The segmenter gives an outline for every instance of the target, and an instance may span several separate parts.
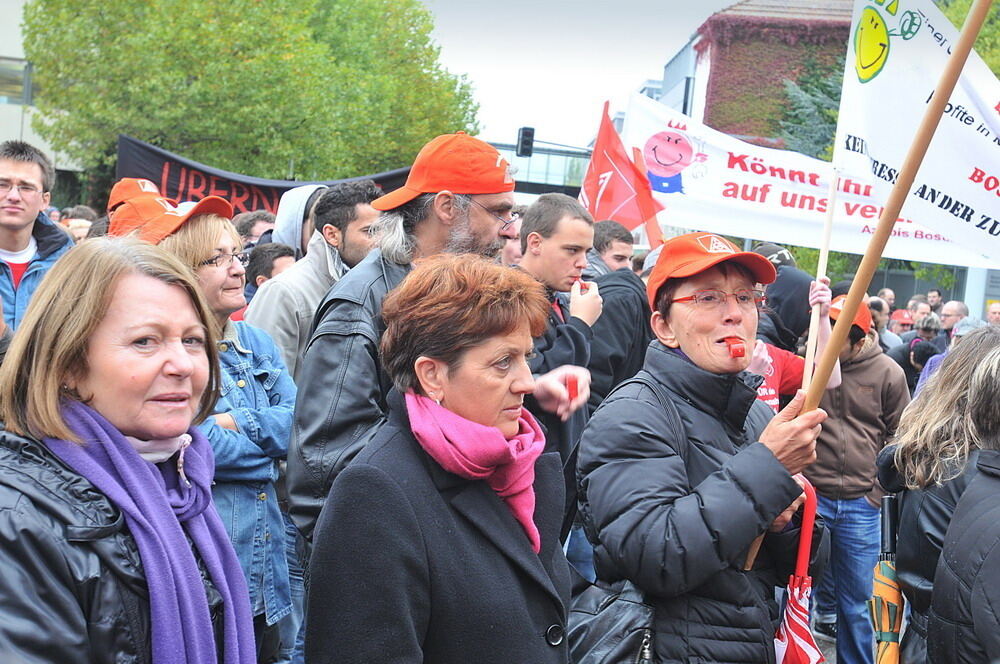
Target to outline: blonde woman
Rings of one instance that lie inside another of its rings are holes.
[[[990,326],[972,331],[946,356],[939,369],[903,413],[894,445],[885,448],[879,458],[879,481],[887,491],[896,493],[900,518],[897,543],[897,571],[901,587],[911,609],[911,619],[901,644],[901,661],[909,664],[927,661],[926,629],[935,572],[946,532],[956,505],[976,472],[980,441],[969,412],[970,379],[983,357],[1000,345],[1000,328]]]
[[[202,664],[212,662],[250,664],[256,661],[246,584],[235,553],[211,500],[214,452],[197,425],[209,415],[218,396],[219,373],[212,316],[189,269],[159,248],[131,239],[96,238],[83,243],[58,260],[37,289],[0,370],[0,602],[0,661],[70,664]]]

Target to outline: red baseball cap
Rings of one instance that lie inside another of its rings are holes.
[[[174,232],[190,218],[202,214],[213,214],[229,219],[233,216],[233,207],[227,200],[216,196],[208,196],[196,202],[186,202],[178,204],[175,200],[163,197],[154,183],[146,179],[124,178],[112,187],[108,203],[109,225],[108,235],[120,236],[136,233],[139,239],[156,245]]]
[[[905,324],[915,324],[911,313],[906,309],[899,309],[891,313],[891,320]]]
[[[405,184],[400,188],[374,200],[371,204],[375,209],[384,211],[394,209],[425,193],[434,193],[445,190],[458,194],[492,194],[513,191],[515,186],[509,164],[494,147],[479,139],[469,136],[463,132],[437,136],[422,148],[415,159]]]
[[[872,324],[872,318],[870,309],[863,301],[859,305],[852,324],[858,326],[865,334],[869,334]],[[830,307],[830,316],[833,320],[837,321],[846,301],[846,295],[840,295],[832,300]]]
[[[700,273],[723,262],[731,261],[740,264],[749,270],[758,284],[770,284],[776,279],[776,270],[772,263],[764,257],[756,253],[740,251],[732,242],[716,234],[701,232],[697,232],[674,237],[664,243],[647,283],[647,294],[651,309],[656,310],[655,299],[660,288],[670,279],[690,277]]]

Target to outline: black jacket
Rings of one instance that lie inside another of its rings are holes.
[[[384,260],[379,250],[372,250],[365,259],[334,284],[317,309],[313,333],[305,351],[297,380],[297,395],[293,432],[288,451],[287,476],[290,516],[301,534],[310,540],[315,523],[334,478],[358,452],[385,420],[385,397],[392,385],[379,363],[378,348],[385,326],[381,316],[382,300],[410,271],[410,265],[401,265]]]
[[[972,451],[964,471],[956,477],[939,485],[932,485],[922,490],[907,490],[894,462],[895,446],[886,446],[878,457],[878,479],[887,492],[896,493],[899,518],[896,545],[896,567],[899,584],[911,611],[909,626],[903,634],[901,645],[901,660],[911,664],[926,661],[926,639],[927,615],[930,608],[934,578],[946,532],[957,504],[972,479],[977,473],[978,450]]]
[[[60,664],[151,663],[150,616],[147,586],[136,543],[128,530],[121,512],[85,478],[73,471],[39,442],[0,430],[0,662],[56,662]],[[201,566],[216,634],[216,643],[222,645],[222,600]]]
[[[773,414],[755,395],[761,378],[750,374],[718,375],[706,372],[655,341],[648,350],[644,369],[658,382],[677,409],[683,427],[669,421],[649,387],[630,383],[609,397],[592,417],[580,444],[581,509],[587,534],[594,544],[597,578],[608,583],[626,577],[642,589],[655,607],[655,649],[659,662],[774,662],[778,608],[774,600],[774,587],[785,584],[793,568],[800,529],[793,527],[783,533],[767,533],[769,525],[802,491],[775,456],[757,438]],[[742,569],[753,539],[767,532],[753,571]],[[817,522],[813,559],[825,559],[827,548],[822,525]]]
[[[934,587],[929,615],[927,640],[929,661],[935,663],[986,663],[1000,659],[1000,540],[1000,450],[982,450],[979,454],[977,474],[969,483],[956,507],[946,534],[934,578]]]
[[[644,284],[641,279],[628,269],[622,269],[597,276],[596,280],[603,302],[603,312],[593,326],[589,367],[591,374],[591,395],[587,405],[592,414],[614,387],[625,379],[633,376],[642,368],[647,346],[653,337],[650,322],[651,313]]]
[[[535,464],[535,522],[541,537],[541,552],[535,555],[524,531],[505,504],[483,480],[466,480],[444,470],[424,452],[410,431],[405,405],[397,392],[390,393],[389,420],[336,480],[315,529],[307,613],[306,660],[313,663],[398,662],[437,664],[567,663],[569,657],[564,635],[569,595],[568,568],[558,541],[563,501],[562,472],[557,454],[543,454]]]

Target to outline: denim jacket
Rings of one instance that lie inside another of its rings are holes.
[[[212,417],[200,426],[214,449],[216,465],[213,499],[235,549],[248,582],[251,606],[255,615],[265,611],[267,624],[274,624],[291,611],[288,571],[284,548],[284,526],[276,495],[274,482],[278,474],[278,461],[286,457],[296,395],[296,387],[281,358],[280,351],[264,331],[241,322],[228,322],[218,345],[221,367],[221,394],[214,413],[231,413],[237,425],[239,432],[219,427]]]

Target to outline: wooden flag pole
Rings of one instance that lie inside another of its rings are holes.
[[[817,365],[803,408],[803,413],[817,408],[840,351],[847,338],[851,323],[875,272],[885,247],[932,138],[974,43],[991,7],[992,0],[974,0],[973,4],[922,119],[879,220],[856,274],[842,311],[833,329],[828,343]]]
[[[837,192],[839,185],[839,171],[834,168],[828,192],[828,204],[817,264],[816,279],[826,276],[828,266],[829,250]],[[808,334],[802,385],[802,389],[808,391],[813,373],[819,326],[821,305],[817,304],[812,309]]]

